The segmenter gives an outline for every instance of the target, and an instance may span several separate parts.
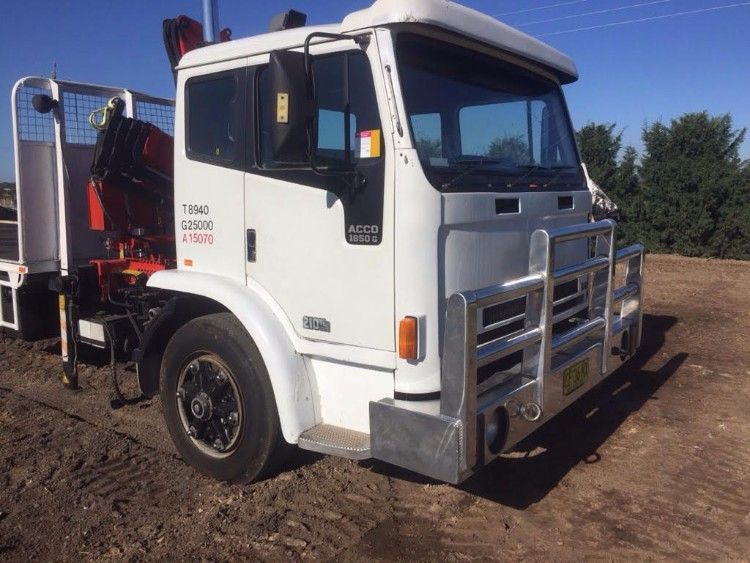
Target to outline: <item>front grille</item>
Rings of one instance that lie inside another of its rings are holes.
[[[564,315],[566,311],[571,311],[570,316],[575,314],[584,305],[586,298],[585,292],[580,292],[578,279],[575,279],[555,286],[553,293],[553,298],[556,303],[553,307],[553,317]],[[557,302],[563,300],[562,304]],[[581,294],[576,296],[579,292]]]
[[[481,323],[484,330],[477,333],[477,344],[481,345],[507,336],[523,330],[525,322],[526,302],[526,297],[522,297],[487,307],[482,310]],[[498,373],[508,373],[522,362],[522,353],[518,352],[481,367],[477,371],[477,384],[480,385]]]
[[[559,284],[554,287],[553,296],[554,301],[557,301],[566,297],[568,297],[578,292],[578,281],[579,280],[575,279],[570,281]]]
[[[477,369],[477,385],[479,386],[492,376],[499,373],[508,373],[521,363],[523,358],[523,352],[519,351],[500,359],[485,366],[482,366]]]
[[[527,297],[523,297],[486,307],[481,310],[481,327],[477,332],[477,345],[482,345],[508,336],[523,331],[526,323]],[[556,302],[563,301],[553,306],[553,315],[558,323],[552,327],[559,328],[563,323],[568,327],[569,318],[573,318],[586,304],[586,294],[580,290],[579,280],[575,279],[555,286],[553,292],[553,300]],[[484,366],[480,367],[477,372],[477,381],[479,385],[496,375],[503,373],[510,375],[515,372],[522,359],[522,352],[517,352]]]
[[[584,296],[580,296],[580,297],[564,303],[557,305],[553,307],[553,316],[556,316],[582,304]]]
[[[516,299],[485,308],[482,312],[482,327],[487,327],[502,321],[525,313],[526,305],[526,297]]]
[[[483,344],[508,335],[521,330],[524,326],[524,319],[520,319],[511,323],[492,329],[477,334],[477,344]]]

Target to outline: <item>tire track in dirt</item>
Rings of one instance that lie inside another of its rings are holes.
[[[627,489],[612,482],[592,492],[590,500],[580,510],[568,512],[572,529],[577,531],[588,530],[584,535],[599,538],[595,545],[608,545],[612,553],[624,557],[635,552],[661,558],[691,560],[732,559],[749,546],[748,527],[750,520],[750,453],[745,439],[702,433],[688,414],[689,409],[679,404],[671,417],[682,421],[666,435],[644,447],[645,454],[651,457],[649,470],[634,473],[638,481],[629,483],[634,493],[628,494]],[[629,448],[624,448],[609,461],[614,464],[628,464]],[[650,427],[641,423],[633,427],[633,437],[642,430],[650,434]],[[664,455],[667,442],[671,451],[685,452],[678,458]]]
[[[396,560],[413,560],[417,561],[481,559],[496,558],[510,528],[507,514],[485,501],[459,488],[431,480],[391,466],[379,466],[379,470],[388,471],[391,488],[390,497],[390,515],[377,526],[364,535],[363,539],[341,556],[344,561],[373,560],[385,561]]]
[[[82,467],[76,474],[77,487],[90,493],[106,499],[116,495],[136,499],[147,497],[152,500],[157,499],[168,494],[169,490],[159,486],[155,478],[149,476],[152,472],[152,468],[157,465],[161,454],[154,451],[149,451],[145,453],[136,453],[120,459],[116,458],[94,466]]]
[[[209,558],[217,554],[210,547],[216,541],[232,541],[232,547],[223,546],[222,554],[275,560],[307,557],[330,558],[353,544],[388,516],[388,478],[348,461],[331,458],[313,459],[298,469],[248,487],[225,485],[201,476],[172,455],[150,448],[127,436],[7,390],[0,390],[0,416],[6,433],[12,434],[28,427],[27,440],[17,448],[1,448],[0,470],[11,479],[0,493],[0,506],[26,506],[55,505],[50,514],[64,509],[50,495],[72,501],[79,508],[70,525],[81,534],[91,554],[111,552],[118,556],[170,553],[167,546],[194,546],[195,553]],[[126,519],[134,528],[113,542],[109,527]],[[30,555],[26,542],[15,538],[12,549]],[[202,531],[194,538],[194,530],[184,528],[185,520],[196,522]],[[55,466],[57,470],[45,473],[42,468]],[[49,446],[40,452],[40,442]],[[81,518],[81,511],[90,513]]]
[[[292,473],[285,473],[253,487],[252,503],[229,510],[220,506],[222,494],[200,500],[198,510],[178,515],[208,519],[210,531],[220,535],[241,529],[243,538],[254,556],[270,559],[311,556],[329,558],[355,544],[368,532],[391,516],[389,478],[352,462],[333,458],[323,458]],[[91,506],[98,504],[111,505],[117,513],[123,513],[123,502],[134,506],[143,503],[153,506],[163,505],[167,512],[175,512],[172,500],[186,495],[174,483],[183,479],[201,483],[205,479],[195,475],[192,469],[159,450],[151,449],[126,435],[114,434],[113,438],[122,443],[88,451],[84,456],[73,456],[71,474],[65,479],[84,505]],[[111,432],[109,428],[90,423],[77,416],[11,392],[0,398],[4,403],[11,395],[15,401],[30,406],[27,414],[15,420],[17,427],[27,426],[29,421],[40,418],[36,409],[51,408],[51,415],[67,420],[67,426],[83,427],[95,432]],[[81,428],[74,428],[71,434],[58,428],[57,434],[49,437],[52,443],[63,444],[74,434],[83,435]],[[228,489],[231,494],[243,488],[223,485],[208,480],[211,489]],[[219,520],[213,521],[210,516],[214,511],[212,500],[218,507]],[[231,526],[224,526],[220,518],[231,513]],[[29,453],[36,449],[36,442],[28,446]],[[188,500],[196,501],[195,495],[188,495]],[[164,479],[170,473],[175,479]]]
[[[650,347],[651,361],[635,369],[607,399],[594,401],[595,415],[564,415],[538,438],[539,456],[497,462],[462,488],[438,484],[389,466],[299,454],[280,475],[247,487],[217,483],[196,473],[175,455],[163,430],[158,401],[109,411],[109,368],[81,363],[83,391],[73,395],[58,388],[59,361],[50,342],[31,345],[8,339],[0,340],[0,442],[0,557],[14,560],[147,559],[376,560],[448,560],[516,558],[543,560],[615,559],[746,560],[750,549],[750,450],[748,446],[750,378],[746,299],[749,265],[650,256],[646,344]]]
[[[277,491],[258,491],[272,494],[272,505],[267,508],[267,524],[260,533],[253,529],[254,546],[261,557],[270,559],[311,556],[328,559],[355,543],[388,516],[388,481],[386,477],[372,473],[355,463],[331,458],[324,458],[299,470],[296,475],[283,474],[268,482],[268,487],[277,486]],[[257,528],[258,514],[244,512],[243,519],[249,529]]]

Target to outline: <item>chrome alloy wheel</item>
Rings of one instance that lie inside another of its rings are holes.
[[[238,444],[243,417],[241,396],[235,378],[229,369],[218,356],[204,352],[187,363],[180,372],[176,397],[178,410],[185,432],[200,450],[211,457],[221,458],[229,456]]]

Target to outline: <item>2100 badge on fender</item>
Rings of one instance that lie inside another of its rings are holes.
[[[313,317],[309,316],[303,316],[303,327],[304,329],[320,331],[325,332],[330,332],[331,328],[330,321],[324,318]]]

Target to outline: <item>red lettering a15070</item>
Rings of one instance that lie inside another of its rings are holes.
[[[210,233],[185,233],[182,238],[182,242],[188,244],[210,245],[214,245],[214,235]]]

